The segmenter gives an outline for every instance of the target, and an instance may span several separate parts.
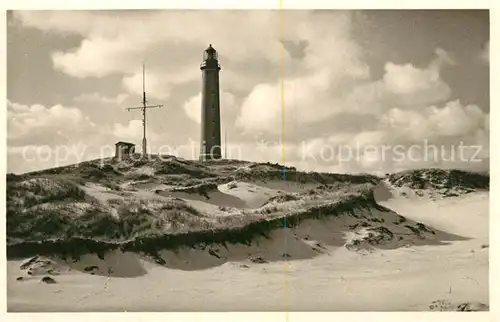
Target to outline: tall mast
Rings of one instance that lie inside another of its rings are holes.
[[[143,116],[143,131],[142,150],[142,154],[145,155],[147,154],[147,148],[146,129],[146,104],[147,104],[145,88],[145,64],[143,63],[143,110],[142,108]]]
[[[145,85],[145,66],[144,63],[142,67],[143,83],[143,94],[142,105],[141,107],[137,107],[127,108],[128,111],[134,110],[138,109],[142,111],[143,119],[142,121],[143,125],[143,130],[142,149],[142,153],[144,157],[147,153],[147,149],[146,128],[146,111],[149,107],[150,108],[162,107],[164,105],[152,105],[148,106],[147,103]]]

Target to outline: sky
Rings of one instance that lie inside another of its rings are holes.
[[[146,65],[146,88],[149,104],[163,104],[162,108],[149,109],[147,116],[148,149],[150,153],[171,154],[188,159],[197,159],[199,151],[201,107],[201,72],[199,68],[205,50],[210,43],[219,53],[223,150],[229,158],[285,164],[306,171],[379,174],[417,168],[456,168],[476,171],[489,169],[489,12],[485,10],[378,10],[366,11],[312,10],[306,11],[236,10],[115,10],[111,11],[9,11],[7,19],[7,172],[20,173],[112,156],[116,141],[134,142],[139,151],[142,137],[141,112],[125,109],[141,105],[142,93],[142,63]]]

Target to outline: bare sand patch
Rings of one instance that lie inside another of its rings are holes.
[[[300,192],[306,189],[297,184],[273,182],[257,182],[253,183],[237,181],[219,185],[215,191],[209,191],[204,194],[178,191],[172,191],[164,190],[157,193],[162,196],[185,199],[194,201],[203,202],[220,207],[228,207],[242,209],[252,209],[259,208],[265,204],[268,200],[286,191]]]
[[[178,198],[186,200],[201,201],[213,205],[221,207],[248,208],[248,205],[244,201],[236,197],[217,191],[210,192],[205,195],[203,195],[196,193],[189,193],[177,191],[162,191],[157,194],[165,197]]]
[[[120,198],[120,195],[115,191],[111,189],[101,185],[95,183],[91,183],[89,182],[84,185],[80,186],[80,187],[85,193],[94,198],[100,201],[105,203],[108,200],[114,198]]]
[[[218,186],[219,191],[237,198],[244,201],[249,208],[259,208],[267,201],[271,198],[277,196],[281,191],[256,184],[245,182],[240,182],[236,181],[232,182]]]

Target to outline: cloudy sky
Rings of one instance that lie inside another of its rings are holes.
[[[381,173],[421,167],[450,167],[482,170],[488,168],[489,144],[489,11],[292,11],[282,13],[282,25],[279,11],[162,11],[144,10],[139,11],[16,11],[7,13],[7,65],[8,171],[18,173],[112,155],[115,142],[119,140],[141,143],[142,130],[139,111],[127,112],[126,108],[140,105],[142,88],[142,62],[146,63],[146,89],[150,104],[163,104],[164,108],[148,110],[148,135],[150,152],[176,155],[190,159],[198,157],[201,75],[199,68],[204,50],[210,42],[218,50],[220,63],[222,131],[228,138],[228,157],[242,159],[285,163],[306,170],[342,172],[370,172]]]

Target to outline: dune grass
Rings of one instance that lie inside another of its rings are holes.
[[[346,214],[355,215],[358,208],[388,211],[376,203],[373,196],[373,188],[382,180],[374,176],[300,172],[293,168],[282,169],[280,165],[226,160],[204,163],[173,158],[166,160],[118,160],[110,159],[89,161],[82,164],[21,175],[7,174],[7,244],[11,254],[16,254],[23,250],[36,249],[42,250],[65,249],[71,244],[76,249],[108,246],[134,250],[145,250],[204,242],[231,243],[247,243],[257,236],[267,236],[271,230],[285,226],[293,227],[303,220]],[[133,172],[145,166],[151,168],[154,174],[147,179],[160,183],[169,182],[177,186],[173,190],[191,193],[205,193],[216,190],[218,184],[241,180],[283,180],[301,183],[315,183],[317,187],[303,193],[286,193],[272,198],[261,208],[231,213],[231,215],[216,217],[201,213],[181,199],[155,198],[116,198],[105,201],[98,200],[86,194],[79,186],[88,182],[95,182],[117,191],[121,190],[118,184]],[[416,171],[388,176],[391,182],[402,185],[412,183],[420,187],[422,181],[432,185],[456,185],[479,188],[488,187],[489,177],[454,171],[423,170],[427,172]]]

